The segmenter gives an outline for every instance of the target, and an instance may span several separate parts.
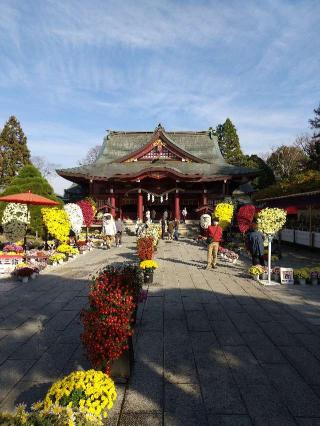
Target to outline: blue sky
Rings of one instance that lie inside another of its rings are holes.
[[[0,124],[4,123],[11,114],[17,115],[28,138],[28,143],[33,155],[39,155],[64,167],[74,166],[86,153],[89,148],[102,142],[106,129],[151,130],[160,122],[168,129],[202,130],[214,126],[230,117],[237,128],[243,149],[248,153],[268,151],[272,146],[293,142],[296,135],[308,131],[308,121],[320,100],[320,48],[320,1],[270,0],[262,1],[148,0],[1,0],[0,6]],[[54,185],[59,192],[64,185],[57,181]]]

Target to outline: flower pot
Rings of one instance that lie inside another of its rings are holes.
[[[63,264],[64,262],[64,260],[62,259],[58,261],[59,264]]]
[[[23,283],[27,283],[29,279],[29,277],[22,277],[22,281]]]
[[[52,264],[52,266],[57,266],[58,264],[58,262],[54,261]]]
[[[144,275],[144,283],[149,284],[153,283],[153,271],[151,272],[146,272],[145,270]]]
[[[311,284],[314,285],[318,285],[318,278],[312,278],[311,280]]]
[[[36,279],[38,274],[35,272],[31,274],[31,278],[32,280]]]
[[[268,273],[263,273],[262,276],[262,280],[268,280]]]
[[[298,281],[300,285],[306,285],[306,279],[304,278],[298,278]]]
[[[272,280],[276,282],[280,282],[280,275],[276,273],[272,273],[271,278]]]
[[[259,275],[257,274],[258,275],[254,275],[252,276],[254,280],[259,281]]]
[[[134,359],[134,355],[133,348],[132,337],[130,336],[128,340],[128,344],[129,348],[123,352],[123,354],[116,360],[112,363],[111,368],[111,376],[115,382],[122,382],[129,379],[132,371]]]

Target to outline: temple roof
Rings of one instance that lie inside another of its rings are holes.
[[[104,139],[100,154],[95,163],[89,165],[66,169],[57,170],[58,174],[73,181],[84,179],[95,179],[99,180],[137,178],[144,172],[169,172],[177,176],[203,181],[222,178],[226,176],[245,175],[257,175],[256,170],[230,165],[224,159],[220,151],[217,139],[210,131],[167,132],[159,125],[154,132],[137,132],[111,131]],[[177,158],[171,159],[162,159],[137,161],[136,154],[144,152],[158,140],[162,140],[171,149],[175,149],[177,156],[185,157],[177,161]]]

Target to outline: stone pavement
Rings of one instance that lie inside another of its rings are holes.
[[[118,384],[118,399],[108,421],[112,425],[289,425],[320,425],[320,332],[319,313],[320,287],[263,287],[247,277],[242,264],[230,266],[222,263],[215,271],[204,271],[206,251],[190,239],[177,242],[161,242],[157,255],[160,267],[155,276],[155,284],[150,286],[147,302],[139,307],[135,345],[135,368],[130,381],[126,386]],[[37,280],[26,285],[0,283],[0,399],[1,407],[11,409],[15,403],[23,401],[30,402],[40,398],[55,378],[76,368],[88,368],[79,340],[80,326],[78,316],[79,310],[86,302],[88,272],[96,270],[107,261],[119,261],[134,257],[134,241],[128,238],[128,244],[120,250],[114,249],[110,251],[97,250],[62,267],[54,274],[49,271]]]

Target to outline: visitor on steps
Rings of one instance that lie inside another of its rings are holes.
[[[111,214],[107,213],[105,214],[104,214],[102,230],[103,236],[104,234],[104,239],[108,249],[110,249],[117,231],[116,230],[116,226],[113,218]]]
[[[222,230],[221,226],[218,225],[219,221],[219,219],[217,218],[213,218],[212,223],[207,229],[208,254],[207,257],[207,265],[206,269],[212,269],[216,268],[217,258],[219,247],[220,242],[222,238],[222,234],[223,230]]]
[[[180,223],[178,219],[176,218],[175,217],[174,226],[174,238],[177,242],[179,238],[179,227]]]
[[[119,216],[115,224],[116,226],[116,247],[121,247],[122,239],[122,230],[123,226],[122,221],[120,217]]]
[[[249,231],[247,235],[247,245],[249,250],[252,257],[252,264],[254,265],[258,265],[258,264],[263,266],[265,265],[264,256],[264,237],[261,231],[258,230],[258,225],[255,221],[251,224],[251,228]]]
[[[183,221],[185,224],[186,222],[187,210],[185,206],[184,208],[181,213],[182,213]]]

